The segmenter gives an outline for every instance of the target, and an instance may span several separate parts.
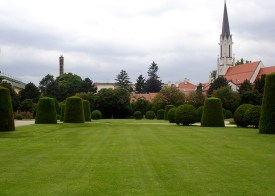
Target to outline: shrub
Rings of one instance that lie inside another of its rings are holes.
[[[260,122],[259,128],[260,127],[259,131],[260,133],[271,134],[275,134],[275,73],[266,76],[266,78],[262,105]]]
[[[19,114],[17,113],[14,118],[17,120],[22,120],[23,118],[22,114]]]
[[[66,103],[64,115],[64,123],[84,123],[85,121],[83,105],[81,97],[73,96],[66,99]]]
[[[135,119],[138,120],[142,119],[142,113],[139,111],[135,111],[134,114],[133,114]]]
[[[35,120],[35,124],[56,124],[57,122],[57,118],[55,102],[53,98],[45,97],[41,98],[40,98],[38,102],[36,116]]]
[[[261,106],[253,106],[246,110],[246,111],[244,115],[244,119],[247,125],[250,125],[256,128],[258,128],[259,124],[260,117],[261,113]]]
[[[98,110],[94,110],[93,112],[92,110],[91,117],[93,120],[98,120],[102,118],[102,113]]]
[[[209,98],[205,100],[203,113],[202,115],[201,126],[204,127],[223,127],[225,126],[224,121],[223,110],[221,100],[218,98]]]
[[[201,122],[201,120],[203,112],[204,106],[200,106],[196,111],[196,120],[197,122]]]
[[[175,118],[175,112],[177,108],[174,107],[170,109],[167,115],[167,121],[168,119],[170,123],[176,123]]]
[[[187,125],[192,124],[196,122],[196,116],[195,111],[196,111],[195,107],[189,104],[183,104],[176,109],[175,114],[175,122],[178,124]]]
[[[236,125],[240,127],[247,127],[248,125],[245,120],[244,115],[245,117],[245,112],[250,108],[254,106],[250,104],[244,104],[240,106],[239,106],[235,112],[234,115],[234,120]]]
[[[161,109],[157,111],[157,119],[160,120],[164,120],[165,110],[163,109]]]
[[[154,111],[147,111],[145,115],[145,118],[148,119],[152,120],[155,119],[156,115]]]
[[[168,120],[168,117],[167,117],[169,110],[175,107],[174,105],[166,105],[165,108],[165,112],[164,119],[167,120]]]
[[[60,121],[64,121],[64,116],[65,108],[66,104],[64,103],[60,105],[61,109],[60,116]]]
[[[19,114],[21,114],[23,117],[23,119],[33,119],[34,113],[30,112],[24,112],[20,111]]]
[[[90,106],[90,102],[86,100],[83,100],[83,105],[84,111],[85,121],[91,121],[91,113]]]
[[[229,119],[233,117],[233,115],[231,111],[229,110],[224,110],[226,109],[223,110],[224,116],[225,119]]]
[[[13,111],[12,104],[11,100],[10,91],[6,88],[0,86],[0,130],[1,132],[6,131],[14,131],[15,129]]]

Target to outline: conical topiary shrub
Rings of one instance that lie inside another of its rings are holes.
[[[81,97],[73,96],[66,99],[66,103],[64,115],[64,123],[84,123],[85,121],[83,105]]]
[[[0,130],[1,132],[8,131],[14,131],[15,129],[13,113],[12,104],[11,100],[10,91],[6,88],[0,86]]]
[[[83,100],[83,105],[84,111],[85,121],[91,121],[91,113],[90,106],[90,102],[86,100]]]
[[[169,110],[175,107],[174,105],[167,105],[165,106],[165,110],[164,119],[167,120],[168,120],[168,117],[167,117]]]
[[[275,134],[275,73],[274,73],[267,76],[266,77],[262,106],[261,113],[260,121],[259,130],[260,133],[269,134]]]
[[[218,98],[209,98],[205,100],[203,112],[201,122],[201,126],[204,127],[223,127],[225,126],[224,121],[223,111],[222,107],[222,103],[220,99]]]
[[[37,105],[37,109],[36,113],[35,124],[56,124],[57,122],[57,118],[55,102],[53,98],[45,97],[41,98],[40,98]]]

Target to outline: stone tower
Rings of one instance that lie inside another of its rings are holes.
[[[62,54],[59,58],[59,75],[62,76],[60,75],[64,74],[64,58]]]
[[[225,75],[229,67],[234,66],[235,62],[235,60],[232,54],[232,44],[233,46],[232,35],[230,34],[230,30],[228,16],[226,3],[225,1],[224,7],[223,22],[222,29],[222,33],[220,36],[220,44],[219,42],[220,48],[220,53],[219,57],[217,61],[217,77]]]

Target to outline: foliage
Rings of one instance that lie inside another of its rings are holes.
[[[243,80],[245,81],[239,86],[238,92],[241,94],[246,91],[251,91],[253,89],[252,85],[249,80],[245,79],[247,80]]]
[[[241,65],[244,64],[250,63],[252,62],[248,60],[244,60],[242,57],[241,59],[236,61],[235,66]]]
[[[18,110],[20,106],[20,97],[14,90],[11,84],[6,82],[0,82],[0,88],[1,86],[8,89],[9,89],[12,103],[13,110],[14,112]]]
[[[257,78],[254,83],[254,87],[256,91],[257,90],[261,95],[264,93],[264,89],[266,76],[264,73],[261,77],[262,78]]]
[[[212,82],[213,81],[216,79],[217,75],[217,70],[213,70],[210,74],[210,78]]]
[[[66,103],[64,115],[64,123],[84,123],[85,121],[83,105],[82,100],[81,98],[74,96],[72,96],[66,99]]]
[[[141,94],[146,92],[145,87],[145,80],[146,82],[145,78],[141,75],[137,78],[135,85],[135,92]]]
[[[61,108],[60,117],[60,121],[64,121],[64,116],[65,108],[66,104],[64,103],[63,102],[60,106]]]
[[[102,118],[102,113],[98,110],[94,110],[93,112],[92,110],[91,117],[93,120],[98,120]]]
[[[145,118],[151,120],[155,119],[156,115],[154,111],[147,111],[145,115]]]
[[[236,125],[240,127],[247,127],[248,125],[245,119],[245,114],[247,110],[253,107],[253,105],[251,104],[243,104],[241,105],[237,108],[237,109],[234,114],[234,120]]]
[[[229,86],[227,79],[221,76],[222,77],[219,77],[212,82],[207,92],[207,95],[212,95],[213,91],[218,89],[222,87]]]
[[[143,117],[142,113],[139,111],[135,111],[133,115],[136,120],[141,120]]]
[[[57,122],[57,116],[55,102],[53,98],[45,97],[41,98],[40,98],[38,102],[36,116],[35,120],[35,124],[56,124]]]
[[[14,119],[18,120],[22,120],[23,119],[23,115],[18,113],[16,113],[14,117]]]
[[[159,78],[157,74],[158,70],[158,68],[157,64],[153,61],[153,62],[148,69],[148,76],[149,78],[153,78],[158,79]]]
[[[165,114],[164,119],[167,120],[168,120],[168,116],[169,110],[175,107],[174,105],[166,105],[165,108]]]
[[[83,100],[83,105],[84,113],[85,121],[91,121],[91,114],[90,105],[89,101],[85,100]]]
[[[229,110],[225,110],[225,108],[223,111],[224,115],[224,119],[229,119],[233,117],[233,113]]]
[[[201,122],[201,126],[204,127],[223,127],[225,126],[224,121],[223,111],[222,104],[221,100],[218,98],[213,98],[213,97],[205,100],[205,102],[203,112]]]
[[[155,93],[160,91],[162,87],[161,81],[155,78],[148,78],[146,81],[145,88],[147,93]]]
[[[203,106],[204,102],[206,98],[206,97],[203,93],[199,91],[194,91],[196,92],[190,92],[188,96],[186,96],[186,103],[193,105],[196,108],[200,108],[198,107]]]
[[[253,105],[261,104],[261,99],[262,95],[254,88],[253,87],[249,80],[245,80],[239,87],[238,91],[240,95],[242,105],[243,104],[255,104]]]
[[[22,111],[29,112],[33,112],[34,110],[34,105],[31,99],[27,99],[23,101],[22,101],[20,105],[20,110]]]
[[[254,106],[253,104],[253,106],[246,110],[245,114],[244,115],[244,120],[245,120],[247,125],[250,125],[256,128],[260,127],[259,126],[259,122],[261,113],[261,106]]]
[[[125,70],[121,70],[121,72],[117,75],[115,80],[116,80],[115,86],[119,88],[126,89],[129,93],[133,91],[132,86],[131,88],[131,83],[128,75],[126,71]]]
[[[186,126],[192,124],[196,122],[196,116],[195,111],[196,111],[195,107],[189,104],[183,104],[176,109],[175,114],[175,121],[178,125],[179,124]]]
[[[161,109],[157,111],[157,119],[160,120],[164,120],[165,110],[163,109]]]
[[[131,103],[132,109],[135,111],[139,111],[143,114],[141,115],[145,115],[146,112],[148,108],[149,103],[150,102],[143,98],[138,98],[137,100]]]
[[[9,89],[5,88],[0,86],[0,132],[7,131],[14,131],[15,129],[13,112],[12,103]]]
[[[171,123],[176,123],[175,118],[175,113],[177,108],[175,107],[174,107],[170,109],[167,114],[167,120]]]
[[[57,89],[58,91],[57,84],[58,83],[56,83],[53,75],[48,74],[43,78],[42,79],[39,84],[39,88],[41,92],[42,96],[52,97],[56,97]]]
[[[31,82],[27,84],[26,83],[25,89],[23,89],[19,92],[20,98],[21,96],[21,101],[25,100],[26,99],[31,99],[33,103],[37,103],[41,95],[41,94],[38,87],[36,87],[36,85]]]
[[[197,122],[201,122],[203,112],[204,108],[204,106],[200,106],[197,110],[196,108],[196,120]]]
[[[260,127],[260,133],[271,134],[275,134],[275,89],[275,73],[272,73],[266,77],[264,92],[262,106],[261,113],[260,124],[259,129]]]
[[[97,88],[91,79],[87,78],[85,78],[82,82],[82,89],[81,91],[85,93],[95,93],[97,92]]]

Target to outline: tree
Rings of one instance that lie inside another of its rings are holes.
[[[36,87],[36,85],[31,82],[27,84],[26,83],[25,89],[22,89],[19,93],[21,98],[21,102],[22,101],[26,99],[31,99],[33,103],[37,103],[41,95],[41,94],[38,87]]]
[[[97,92],[97,88],[91,79],[87,78],[85,78],[82,82],[82,92],[89,93],[95,93]]]
[[[158,79],[159,78],[157,74],[158,70],[158,68],[157,64],[153,61],[153,62],[150,66],[147,73],[148,73],[149,78],[153,78]]]
[[[217,89],[225,86],[229,86],[227,79],[223,77],[219,77],[213,81],[210,86],[207,92],[207,95],[212,95],[213,91]]]
[[[115,80],[118,81],[115,84],[115,86],[121,88],[125,89],[129,92],[132,92],[133,90],[131,86],[131,83],[128,75],[126,71],[125,70],[121,70],[119,74],[117,75]]]
[[[196,89],[196,92],[201,93],[203,92],[203,87],[201,83],[200,82]]]
[[[141,74],[137,79],[135,85],[135,92],[138,93],[145,93],[146,92],[145,87],[145,79]]]
[[[213,70],[210,74],[210,78],[212,82],[213,81],[216,79],[217,75],[217,70]]]
[[[55,81],[54,76],[53,76],[49,74],[48,74],[43,78],[42,79],[39,84],[39,88],[41,92],[42,96],[52,97],[56,97],[56,95],[58,91],[57,87],[57,83]]]
[[[147,73],[148,73],[148,77],[149,77],[146,82],[145,88],[147,93],[154,92],[152,93],[156,92],[159,92],[161,89],[162,84],[161,83],[157,74],[158,68],[157,64],[153,61],[153,62],[150,66]]]
[[[251,63],[252,62],[248,60],[244,60],[242,57],[241,59],[236,61],[235,66],[243,64]]]
[[[196,108],[198,108],[203,105],[206,97],[202,92],[195,91],[197,92],[190,92],[188,96],[186,97],[186,101],[187,103],[192,105]]]
[[[257,105],[261,104],[261,96],[257,90],[253,88],[253,87],[249,80],[245,80],[239,87],[239,91],[238,89],[241,99],[241,103],[244,104],[252,104]]]
[[[254,88],[262,95],[264,92],[264,88],[266,76],[264,73],[261,77],[262,78],[257,78],[255,81],[255,87]]]
[[[147,100],[143,98],[140,98],[135,101],[131,103],[133,111],[139,111],[143,114],[141,115],[145,115],[146,112],[149,104],[149,100],[148,102]]]

